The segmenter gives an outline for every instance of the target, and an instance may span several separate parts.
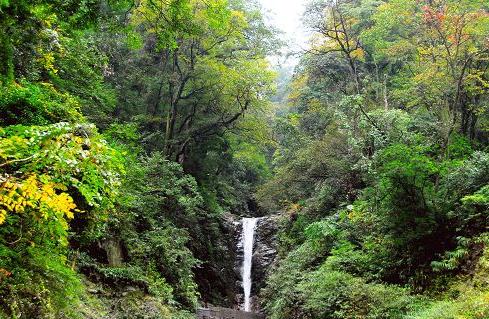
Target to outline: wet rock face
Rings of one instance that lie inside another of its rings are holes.
[[[236,279],[234,283],[234,290],[236,291],[234,307],[237,308],[243,304],[244,300],[244,293],[242,285],[242,271],[244,256],[244,252],[242,242],[242,224],[241,220],[235,219],[233,225],[235,230],[233,238],[233,242],[235,243],[235,250],[236,248],[235,254],[234,273]]]
[[[252,277],[253,277],[252,295],[256,296],[265,285],[265,281],[267,277],[267,274],[275,260],[277,253],[277,242],[278,220],[278,215],[273,215],[271,216],[263,217],[258,222],[255,232],[255,239],[253,259]]]
[[[241,232],[239,218],[231,214],[224,214],[219,222],[219,232],[220,236],[218,238],[210,236],[208,240],[210,246],[204,247],[198,251],[194,251],[194,255],[203,262],[195,271],[195,279],[198,284],[203,304],[213,304],[228,307],[232,307],[237,304],[235,296],[240,293],[240,287],[234,284],[241,279],[240,271],[236,272],[235,264],[237,259],[241,257],[236,256],[236,248],[238,244],[240,232]]]

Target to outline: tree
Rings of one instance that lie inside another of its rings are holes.
[[[246,112],[262,104],[272,78],[265,65],[262,40],[255,38],[255,20],[262,19],[242,10],[237,3],[235,8],[222,1],[202,2],[142,2],[136,9],[133,23],[145,31],[140,35],[148,41],[155,36],[157,42],[151,53],[156,59],[161,72],[157,81],[157,94],[152,99],[152,115],[159,115],[163,117],[160,130],[163,134],[163,148],[168,157],[184,163],[189,144],[199,143],[230,128]],[[186,28],[177,28],[184,24]],[[173,27],[180,31],[171,31]],[[249,60],[257,61],[250,64]],[[166,11],[171,12],[168,17]]]
[[[406,107],[424,107],[434,112],[445,125],[445,149],[451,135],[456,129],[471,138],[475,138],[478,118],[486,112],[481,100],[486,92],[487,74],[487,48],[484,37],[487,33],[488,18],[484,3],[480,1],[421,1],[415,2],[391,1],[380,6],[378,12],[373,16],[374,26],[365,32],[365,37],[382,55],[398,59],[402,55],[405,62],[404,71],[397,76],[398,87],[395,89],[398,101]],[[404,20],[399,17],[409,17]]]

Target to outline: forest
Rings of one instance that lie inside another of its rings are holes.
[[[235,246],[241,217],[269,218],[274,230],[260,236],[273,243],[272,258],[261,275],[253,277],[253,310],[270,319],[489,319],[489,0],[305,0],[302,22],[308,30],[305,49],[292,53],[298,61],[293,67],[276,64],[271,57],[287,54],[287,42],[258,0],[0,0],[0,319],[193,319],[197,308],[211,305],[240,309],[242,293],[237,262],[242,253]]]

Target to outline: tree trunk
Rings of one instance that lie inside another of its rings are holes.
[[[177,60],[177,51],[173,52],[172,63],[172,69],[171,76],[169,82],[169,107],[167,113],[165,132],[165,140],[164,153],[167,158],[170,158],[172,154],[172,140],[174,136],[174,130],[177,113],[177,98],[175,92],[175,83]]]
[[[12,42],[9,36],[8,35],[8,29],[7,31],[1,38],[1,43],[3,47],[3,53],[2,51],[3,58],[1,62],[0,63],[3,63],[1,72],[5,75],[6,79],[6,82],[9,83],[13,82],[15,79],[14,69],[13,54],[13,47]]]

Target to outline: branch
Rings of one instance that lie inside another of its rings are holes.
[[[0,167],[1,167],[12,164],[12,163],[23,162],[28,161],[35,157],[35,154],[32,155],[26,158],[13,160],[7,161],[1,164],[0,163]]]

